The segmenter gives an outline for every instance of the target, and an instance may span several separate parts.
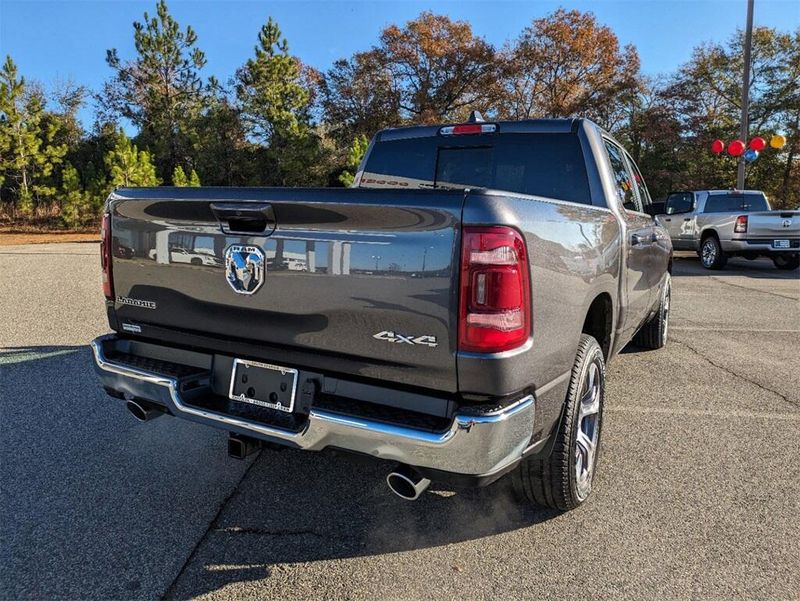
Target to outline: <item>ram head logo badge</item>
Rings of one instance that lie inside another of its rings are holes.
[[[266,271],[266,263],[263,251],[256,246],[242,245],[232,245],[225,251],[226,277],[229,284],[236,293],[250,295],[256,292],[263,283]]]

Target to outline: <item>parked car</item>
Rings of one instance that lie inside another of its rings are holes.
[[[221,262],[219,258],[208,252],[187,249],[180,247],[172,247],[169,251],[169,262],[174,263],[186,263],[197,266],[205,265],[216,266],[220,266]],[[151,248],[148,252],[149,259],[157,260],[157,249]]]
[[[778,269],[793,270],[800,266],[800,210],[771,210],[767,199],[763,192],[755,190],[705,190],[700,191],[676,192],[669,194],[664,205],[664,214],[656,216],[657,221],[668,230],[674,249],[695,250],[700,257],[702,265],[708,269],[723,269],[729,257],[740,256],[751,260],[763,256],[770,257]]]
[[[103,275],[109,325],[115,331],[91,343],[104,389],[144,422],[167,413],[230,431],[229,454],[242,458],[264,441],[314,451],[330,447],[387,460],[387,485],[402,498],[416,499],[433,479],[452,486],[484,486],[510,473],[521,499],[568,511],[584,502],[592,489],[602,429],[607,362],[631,340],[646,348],[663,348],[669,331],[671,246],[667,233],[645,212],[651,200],[635,163],[618,142],[587,119],[485,123],[476,115],[466,124],[387,129],[374,136],[352,189],[219,188],[117,189],[108,199],[103,229]],[[190,234],[212,240],[214,248],[225,249],[219,269],[193,270],[179,262],[151,271],[113,253],[115,236],[140,237],[142,244]],[[295,269],[270,270],[266,257],[304,256]]]

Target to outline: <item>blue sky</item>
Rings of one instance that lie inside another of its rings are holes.
[[[548,14],[560,6],[594,11],[600,22],[611,27],[623,43],[634,43],[640,54],[643,72],[652,75],[669,72],[688,59],[694,46],[704,41],[723,41],[745,22],[746,0],[686,1],[643,0],[578,2],[488,1],[411,1],[331,2],[281,1],[266,2],[170,0],[170,10],[181,25],[191,24],[198,33],[199,43],[208,60],[203,74],[215,75],[224,82],[252,54],[260,25],[273,15],[289,42],[291,52],[313,67],[324,71],[333,61],[374,45],[381,29],[388,24],[405,22],[427,9],[471,22],[474,31],[497,46],[515,37],[532,19]],[[133,56],[132,21],[141,20],[144,10],[154,13],[155,1],[74,1],[0,0],[0,55],[10,54],[26,77],[49,83],[69,79],[97,90],[111,73],[105,62],[105,49],[116,47],[123,59]],[[800,27],[800,2],[793,0],[755,0],[755,23],[791,31]]]

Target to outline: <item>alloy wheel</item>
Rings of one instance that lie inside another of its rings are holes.
[[[709,238],[704,244],[702,250],[702,260],[703,264],[707,267],[712,265],[716,259],[716,246],[713,240]]]
[[[597,363],[593,361],[588,368],[585,379],[585,387],[581,394],[574,453],[575,463],[576,494],[581,502],[591,493],[593,474],[595,465],[600,426],[600,410],[602,391],[601,372]]]

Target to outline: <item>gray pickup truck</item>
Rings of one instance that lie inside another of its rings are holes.
[[[676,192],[669,194],[664,204],[664,214],[656,215],[656,220],[668,230],[675,249],[696,251],[706,269],[723,269],[729,257],[739,256],[752,260],[762,256],[770,257],[778,269],[794,270],[800,267],[800,210],[771,210],[767,199],[763,192],[755,190],[707,190],[699,191]]]
[[[602,422],[607,361],[632,339],[643,347],[662,348],[668,333],[672,247],[668,235],[645,210],[651,201],[639,171],[622,146],[586,119],[486,123],[476,117],[466,124],[384,130],[375,136],[351,189],[119,188],[110,195],[103,224],[102,264],[108,321],[114,333],[92,341],[96,367],[107,394],[122,401],[143,422],[167,413],[229,431],[229,454],[240,459],[265,443],[317,451],[328,448],[354,452],[387,461],[388,487],[405,499],[416,499],[432,480],[454,487],[486,485],[509,473],[522,500],[567,510],[582,504],[591,491]],[[219,263],[175,261],[173,247],[218,258]]]

